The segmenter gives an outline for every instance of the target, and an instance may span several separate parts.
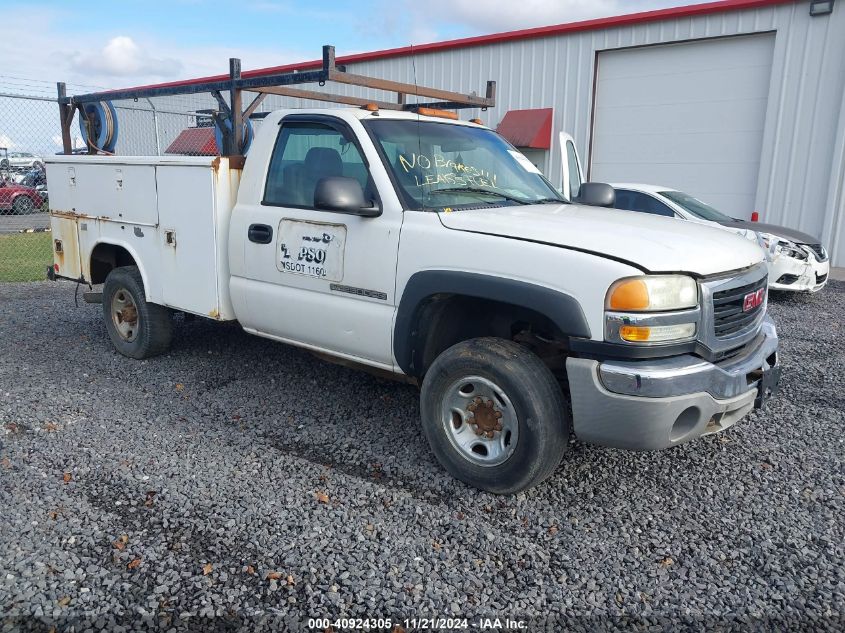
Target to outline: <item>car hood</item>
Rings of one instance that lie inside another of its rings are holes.
[[[650,272],[686,272],[703,276],[745,268],[764,261],[764,254],[757,244],[730,232],[670,218],[574,204],[544,204],[463,210],[439,213],[442,224],[447,228],[551,244],[563,247],[586,251],[631,263]]]
[[[14,192],[21,193],[19,192],[30,193],[36,193],[36,189],[32,187],[18,184],[5,184],[7,185],[0,186],[0,190],[12,193]]]
[[[782,237],[800,244],[816,244],[821,243],[819,239],[809,234],[783,226],[763,223],[740,220],[733,222],[729,222],[723,223],[723,226],[732,228],[743,229],[764,233],[768,233],[778,237]]]

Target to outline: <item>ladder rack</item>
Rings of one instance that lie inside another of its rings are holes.
[[[495,106],[495,81],[487,81],[485,97],[349,73],[335,62],[335,47],[327,45],[322,48],[322,67],[316,70],[294,71],[242,76],[240,59],[230,58],[229,75],[182,83],[114,90],[67,96],[64,82],[57,84],[64,154],[70,154],[72,150],[70,129],[75,113],[79,111],[81,119],[90,124],[85,114],[85,104],[124,99],[143,99],[157,97],[209,93],[216,99],[220,108],[216,121],[223,132],[224,155],[233,156],[240,155],[243,144],[243,123],[258,107],[268,94],[330,102],[356,106],[372,104],[384,109],[412,111],[420,107],[446,109],[487,108]],[[396,102],[356,97],[295,87],[301,84],[317,83],[321,87],[328,82],[355,86],[396,93]],[[247,108],[243,108],[243,91],[257,93]],[[432,99],[423,103],[406,103],[407,95]],[[227,90],[229,94],[228,104],[223,95]]]

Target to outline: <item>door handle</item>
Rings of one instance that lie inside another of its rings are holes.
[[[264,224],[250,224],[248,231],[248,239],[252,242],[260,244],[267,244],[271,243],[273,235],[272,227]]]

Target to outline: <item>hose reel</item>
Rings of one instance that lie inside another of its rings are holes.
[[[226,136],[231,135],[232,128],[232,124],[229,118],[219,116],[215,118],[215,139],[219,154],[223,154],[225,149],[224,144],[224,128]],[[246,155],[251,145],[254,135],[254,131],[252,123],[248,118],[243,121],[242,134],[242,146],[239,153],[242,155]]]
[[[84,103],[81,111],[85,114],[79,118],[80,134],[87,147],[110,153],[114,152],[118,137],[118,122],[115,108],[110,101]]]

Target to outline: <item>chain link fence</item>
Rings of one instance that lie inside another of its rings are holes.
[[[63,152],[58,107],[55,95],[55,85],[44,81],[0,75],[0,283],[43,280],[53,260],[49,216],[49,184],[44,166],[46,157]],[[188,155],[218,155],[211,111],[218,106],[212,96],[201,94],[185,96],[113,102],[118,121],[118,138],[114,153],[120,155],[153,156],[169,154]],[[72,146],[75,153],[87,153],[87,147],[79,128],[77,114],[72,129]],[[76,86],[75,93],[91,92],[100,88],[90,86]]]

